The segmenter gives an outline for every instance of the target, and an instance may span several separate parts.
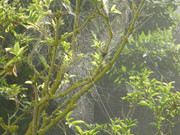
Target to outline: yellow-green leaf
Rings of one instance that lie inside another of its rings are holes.
[[[142,101],[138,104],[141,105],[149,107],[149,104],[147,102],[143,101]]]
[[[126,67],[122,65],[121,70],[124,72],[126,72]]]
[[[20,46],[18,41],[14,46],[14,51],[15,55],[17,55],[20,49]]]
[[[82,129],[78,126],[75,126],[75,127],[80,134],[82,134],[83,133]]]
[[[118,10],[114,10],[113,13],[120,14],[121,16],[122,13]]]
[[[32,84],[32,81],[26,81],[25,84]]]
[[[72,122],[73,125],[85,123],[85,122],[81,120],[77,120]]]
[[[5,48],[6,51],[12,53],[10,54],[14,54],[15,56],[14,49],[10,48]]]
[[[115,9],[116,7],[116,4],[112,6],[111,9],[112,13]]]
[[[22,47],[21,47],[18,52],[17,55],[17,56],[21,56],[25,51],[26,46]]]

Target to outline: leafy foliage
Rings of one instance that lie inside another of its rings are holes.
[[[174,91],[174,89],[173,82],[169,83],[167,83],[161,82],[155,79],[150,79],[150,76],[153,72],[146,70],[144,72],[140,73],[138,73],[138,76],[130,76],[129,80],[131,81],[127,82],[133,89],[133,91],[129,91],[126,96],[122,98],[124,101],[128,101],[130,104],[130,110],[139,106],[144,106],[152,110],[155,121],[150,123],[149,124],[155,127],[156,131],[155,135],[162,134],[166,134],[166,132],[171,135],[171,128],[175,126],[175,125],[179,123],[178,117],[180,116],[180,94],[178,91]],[[83,121],[79,120],[75,120],[71,116],[72,112],[70,112],[66,117],[67,124],[69,125],[69,128],[71,128],[80,135],[89,135],[99,133],[116,134],[120,135],[123,134],[130,135],[132,127],[136,126],[137,122],[136,120],[131,120],[128,115],[130,114],[128,112],[127,116],[123,119],[117,118],[113,120],[114,119],[110,119],[110,123],[108,124],[101,124],[103,125],[95,124],[87,124]],[[85,128],[83,128],[83,125],[85,125]]]
[[[33,0],[26,5],[22,4],[20,0],[16,0],[12,2],[2,1],[0,2],[1,18],[1,24],[3,32],[1,37],[3,46],[1,48],[4,54],[10,56],[3,63],[0,75],[2,76],[1,81],[5,83],[1,86],[2,93],[7,94],[8,98],[16,101],[16,110],[8,121],[8,126],[1,118],[1,127],[5,130],[4,134],[10,133],[17,134],[19,133],[17,123],[22,120],[27,113],[27,112],[31,113],[32,120],[25,132],[20,134],[33,135],[41,135],[47,133],[52,127],[56,125],[72,110],[76,108],[78,99],[90,90],[98,80],[102,77],[115,61],[122,50],[120,47],[115,54],[113,59],[107,61],[106,58],[110,48],[113,35],[110,18],[110,16],[115,14],[120,15],[121,13],[115,6],[110,7],[112,10],[110,15],[108,2],[99,0],[89,1],[93,8],[84,16],[83,12],[86,1],[82,2],[79,0],[73,1],[65,0],[58,2],[58,7],[55,0]],[[101,18],[106,27],[108,42],[99,42],[100,40],[94,36],[94,46],[87,42],[91,46],[88,48],[95,48],[89,53],[91,57],[85,56],[83,51],[79,51],[78,49],[84,46],[79,44],[79,35],[82,35],[81,31],[97,16]],[[6,77],[18,77],[14,80],[18,80],[19,74],[20,64],[27,64],[31,72],[30,76],[21,80],[20,82],[9,85],[7,81]],[[133,32],[133,28],[137,19],[137,15],[140,11],[145,1],[143,0],[134,14],[132,23],[127,33],[123,38],[122,46],[125,46],[127,39]],[[80,64],[80,61],[91,64],[83,68],[90,73],[83,77],[79,76],[78,73],[74,72],[74,67],[78,67],[79,69],[83,69]],[[51,106],[50,103],[56,100],[60,100],[60,104],[50,111],[47,109]],[[24,86],[29,88],[27,96],[21,96],[24,90]],[[8,35],[12,37],[10,46],[8,43]],[[66,21],[72,21],[69,26],[64,23]],[[81,133],[80,127],[76,126],[76,128]],[[82,123],[77,121],[72,124]],[[66,30],[64,26],[68,26]]]
[[[2,31],[0,36],[1,40],[1,56],[2,54],[0,76],[2,76],[0,80],[2,85],[0,89],[3,94],[7,96],[9,100],[15,101],[15,111],[6,121],[0,117],[0,124],[4,131],[4,134],[13,133],[11,134],[41,135],[45,134],[55,126],[66,118],[67,125],[75,128],[78,134],[97,134],[101,131],[110,134],[130,134],[131,127],[135,126],[137,122],[128,118],[123,120],[119,119],[110,119],[111,124],[97,125],[98,124],[90,125],[81,120],[73,120],[70,116],[73,109],[77,107],[77,101],[91,89],[95,84],[112,66],[124,48],[125,57],[130,54],[130,51],[137,51],[144,52],[137,59],[148,56],[146,51],[142,51],[142,46],[139,46],[138,43],[143,44],[148,40],[144,33],[132,39],[132,34],[143,22],[140,17],[145,0],[138,2],[133,1],[119,5],[115,1],[108,2],[104,0],[83,1],[79,0],[74,1],[68,0],[64,0],[58,1],[54,0],[32,0],[25,6],[20,0],[8,1],[3,0],[0,4],[0,30]],[[116,48],[112,54],[113,44],[113,23],[114,17],[120,18],[126,18],[125,13],[125,9],[129,9],[130,20],[127,25],[123,19],[119,24],[123,24],[120,31],[125,31],[120,36],[121,45]],[[172,102],[178,105],[173,99],[169,104],[163,102],[167,100],[170,101],[169,92],[167,92],[172,86],[169,84],[160,85],[166,94],[157,95],[153,102],[158,103],[162,102],[163,106],[158,110],[167,112],[166,105],[172,106]],[[132,99],[139,100],[132,103],[148,106],[152,105],[145,100],[141,92],[137,92]],[[140,89],[147,86],[152,88],[147,77],[136,81],[134,86]],[[159,38],[150,37],[152,42],[155,39],[161,47],[165,44],[160,39],[167,35],[167,42],[172,43],[172,38],[169,39],[168,31],[161,37],[159,33]],[[23,129],[23,133],[17,130],[22,128],[17,124],[27,117],[30,119],[27,129]],[[88,39],[84,31],[90,28],[91,32],[95,30],[98,32],[92,32],[92,42],[81,42],[81,38]],[[129,67],[123,63],[121,70],[124,74],[132,72],[137,67],[133,62],[133,69],[129,72]],[[96,19],[101,20],[105,30],[101,30],[93,21]],[[159,131],[164,127],[160,124],[165,120],[159,118],[159,114],[155,116],[160,119],[156,125]],[[173,65],[177,69],[179,58],[173,54],[172,57],[175,62]],[[101,34],[101,36],[106,36],[104,40],[100,39],[95,33],[99,33],[103,31],[107,34]],[[136,45],[138,49],[131,47],[124,47],[128,42]],[[50,104],[55,101],[58,101],[57,106],[53,107]],[[20,79],[20,73],[28,75],[24,78]],[[166,52],[162,51],[162,57],[167,56]],[[178,51],[175,46],[169,50]],[[175,117],[176,111],[169,113]],[[86,128],[85,131],[80,124],[84,124]],[[173,11],[170,6],[167,12]],[[23,68],[24,65],[28,65],[28,69]],[[157,33],[149,33],[150,36]],[[136,38],[140,42],[135,42]],[[81,72],[86,72],[82,76]],[[87,8],[90,3],[90,9]],[[144,13],[145,16],[150,14]],[[95,27],[91,30],[91,26]],[[159,30],[160,34],[163,31]],[[141,64],[141,67],[146,65]],[[118,77],[117,82],[120,82]],[[28,92],[25,91],[28,87]],[[9,82],[8,77],[11,79]],[[162,95],[162,98],[158,97]],[[147,1],[151,3],[152,1]]]
[[[153,31],[156,30],[157,26],[162,30],[165,28],[167,29],[168,28],[172,26],[172,25],[176,25],[178,21],[174,14],[174,13],[178,7],[179,3],[178,1],[169,0],[165,0],[162,4],[162,1],[160,0],[148,0],[145,7],[143,8],[146,8],[146,11],[142,12],[140,16],[140,17],[145,15],[144,14],[148,15],[144,18],[146,18],[145,25],[141,25],[143,26],[139,28],[139,32],[141,33],[142,31],[147,34],[149,31]]]
[[[96,124],[88,124],[83,121],[77,120],[73,120],[73,118],[70,118],[70,115],[72,112],[68,114],[66,118],[67,124],[68,124],[70,128],[74,128],[75,132],[77,132],[77,135],[95,135],[99,133],[105,133],[110,135],[115,134],[121,135],[123,134],[128,135],[132,135],[131,132],[131,128],[137,124],[136,120],[127,119],[123,120],[120,120],[120,118],[112,119],[110,119],[110,123],[108,124],[100,124],[102,125]],[[83,124],[85,125],[85,129],[81,128],[83,127],[82,123]],[[78,125],[81,124],[80,126]]]
[[[179,72],[180,74],[179,67],[180,58],[179,55],[179,49],[178,45],[174,43],[175,41],[172,36],[172,28],[168,29],[170,30],[166,30],[164,29],[163,31],[159,29],[158,28],[156,32],[151,32],[147,35],[144,34],[144,32],[135,36],[130,38],[128,42],[129,44],[130,45],[126,46],[123,52],[120,57],[120,61],[115,64],[118,65],[113,67],[110,76],[116,76],[115,82],[120,84],[123,81],[127,81],[129,76],[137,74],[136,70],[137,71],[140,71],[145,69],[143,68],[148,68],[158,75],[154,76],[158,79],[161,79],[161,76],[166,81],[173,77],[173,81],[178,82],[180,81],[179,78]],[[178,87],[178,83],[177,82],[176,87]],[[156,77],[158,77],[159,74],[160,78],[158,78]],[[115,67],[120,67],[121,68],[117,68]]]
[[[179,104],[180,98],[180,94],[178,91],[174,91],[173,86],[172,87],[173,82],[169,83],[160,82],[155,79],[149,79],[149,75],[153,72],[149,72],[146,70],[140,75],[142,76],[131,76],[130,79],[129,86],[130,84],[133,88],[133,92],[129,93],[128,93],[126,97],[123,97],[123,100],[129,101],[131,108],[137,107],[139,105],[145,106],[149,108],[153,111],[153,116],[156,118],[156,122],[149,123],[157,128],[157,130],[156,134],[163,133],[167,127],[166,128],[166,124],[168,124],[168,133],[171,133],[171,129],[174,125],[178,123],[178,119],[177,119],[180,115],[180,102]]]

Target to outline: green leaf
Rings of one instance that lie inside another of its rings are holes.
[[[74,124],[73,125],[85,123],[85,122],[81,120],[78,120],[74,121],[70,124]]]
[[[153,122],[151,123],[150,124],[150,125],[155,126],[157,126],[157,123]]]
[[[81,126],[75,126],[75,127],[80,134],[84,133],[83,132],[81,128],[79,127]]]
[[[26,81],[25,84],[32,84],[32,81]]]
[[[179,43],[176,47],[179,52],[180,49],[180,45]]]
[[[123,122],[121,122],[122,127],[125,128],[128,126]]]
[[[29,26],[28,24],[27,29],[32,28],[34,28],[39,31],[39,27],[33,23],[29,22],[28,21]]]
[[[124,128],[121,128],[121,130],[125,135],[126,131]]]
[[[152,97],[160,95],[160,93],[154,93],[151,95]]]
[[[16,56],[18,52],[19,52],[20,48],[19,42],[17,42],[14,46],[14,52]]]
[[[2,37],[1,35],[0,38],[4,39],[3,35]]]
[[[26,46],[22,47],[21,47],[18,52],[17,55],[18,56],[22,56],[23,54],[26,50],[25,51]]]
[[[104,129],[107,129],[107,124],[104,124]]]
[[[110,70],[109,70],[104,74],[109,74],[110,72]]]
[[[39,59],[45,68],[47,66],[47,62],[44,56],[43,55],[39,55]]]
[[[66,120],[69,121],[69,117],[71,116],[72,112],[73,111],[69,112],[66,116]]]
[[[10,54],[14,54],[15,56],[14,49],[10,48],[5,48],[6,51],[12,53]]]
[[[143,101],[142,101],[138,104],[140,105],[149,107],[150,106],[147,102]]]
[[[74,120],[74,118],[69,118],[68,121],[70,121]]]
[[[89,128],[90,129],[89,135],[96,135],[97,133],[99,133],[99,130],[100,130],[101,126],[100,125],[95,125],[95,126]],[[103,125],[102,125],[103,126]],[[103,127],[102,127],[103,128]]]
[[[113,13],[120,14],[121,16],[122,13],[118,10],[114,10]]]
[[[116,4],[111,7],[111,11],[114,11],[116,8]]]
[[[121,70],[124,72],[126,72],[126,67],[122,65]]]

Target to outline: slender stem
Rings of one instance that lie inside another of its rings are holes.
[[[105,47],[105,52],[103,52],[107,54],[110,46],[111,40],[113,36],[113,34],[109,20],[109,17],[101,12],[97,5],[96,4],[96,8],[99,14],[102,18],[104,18],[105,21],[108,29],[109,35],[109,37]]]
[[[83,29],[85,25],[93,19],[97,14],[98,13],[92,13],[94,14],[90,14],[92,15],[90,16],[86,19],[84,23],[75,30],[74,31],[69,33],[65,36],[60,39],[60,43],[62,41],[65,41],[68,37],[72,36],[74,32],[78,32]]]
[[[79,14],[80,4],[80,0],[76,0],[76,8],[75,12],[74,25],[73,31],[72,42],[72,59],[76,58],[77,52],[77,34],[79,34],[75,31],[78,27],[79,19]]]
[[[83,1],[80,7],[80,11],[82,9],[86,2],[86,0],[83,0]]]
[[[38,103],[38,96],[39,98],[38,94],[37,85],[35,84],[33,84],[34,93],[35,97],[35,103],[34,107],[33,120],[32,134],[32,135],[36,135],[37,131],[38,115],[38,108],[39,110]]]
[[[59,27],[59,18],[55,18],[56,22],[55,36],[55,40],[53,45],[53,49],[52,54],[53,52],[52,59],[50,67],[47,78],[45,82],[44,88],[43,91],[44,93],[42,94],[48,93],[49,83],[52,77],[53,72],[56,59],[57,50],[58,42]]]

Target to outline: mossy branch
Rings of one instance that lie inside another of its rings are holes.
[[[97,74],[93,74],[93,79],[91,78],[92,76],[88,77],[90,78],[80,84],[73,85],[68,91],[69,92],[62,93],[57,96],[59,97],[65,95],[70,92],[75,88],[79,86],[84,86],[80,91],[74,94],[68,101],[70,101],[69,104],[65,110],[55,118],[53,119],[51,119],[51,121],[47,126],[42,129],[40,129],[38,133],[39,135],[43,135],[45,133],[55,125],[70,111],[76,107],[75,102],[76,104],[76,101],[94,85],[107,71],[111,68],[115,61],[122,51],[124,47],[128,41],[128,37],[133,33],[133,29],[137,18],[138,13],[142,7],[142,4],[143,6],[145,0],[142,0],[142,1],[138,8],[133,17],[133,19],[127,33],[124,37],[122,42],[121,45],[117,51],[114,56],[108,64],[107,62],[107,64],[102,71],[98,72],[95,73]]]
[[[39,98],[38,94],[37,85],[35,84],[33,84],[34,96],[35,94],[34,98],[35,97],[34,109],[33,116],[33,124],[32,131],[32,135],[36,135],[37,129],[39,127],[37,127],[39,119],[38,118],[38,109],[39,111],[38,102],[38,98]]]
[[[43,129],[41,129],[38,131],[38,135],[43,135],[48,131],[55,125],[63,118],[68,114],[66,113],[68,113],[75,108],[76,108],[77,105],[73,104],[70,104],[63,112],[54,119],[52,119],[50,123]]]
[[[133,16],[133,19],[129,28],[128,29],[127,33],[124,37],[120,47],[119,48],[110,62],[109,61],[103,69],[104,70],[100,70],[103,66],[100,64],[88,78],[83,81],[75,83],[67,90],[63,93],[57,94],[59,95],[52,96],[48,99],[44,98],[40,101],[36,107],[39,107],[41,103],[42,105],[46,102],[43,101],[48,101],[52,99],[61,97],[66,96],[74,90],[78,88],[81,88],[81,90],[75,93],[71,98],[67,98],[61,106],[57,108],[47,120],[41,127],[38,132],[38,135],[42,135],[48,131],[55,125],[63,118],[67,115],[67,113],[76,107],[75,103],[76,103],[78,99],[92,87],[93,87],[96,82],[109,70],[114,63],[115,61],[122,51],[124,47],[128,41],[128,37],[133,33],[134,26],[137,18],[138,17],[138,13],[142,7],[142,4],[143,6],[145,0],[143,0],[136,11],[135,12]],[[53,54],[55,56],[58,42],[65,40],[70,36],[74,36],[71,38],[75,41],[76,36],[77,32],[83,28],[92,18],[94,18],[97,13],[93,13],[79,28],[77,27],[78,21],[77,19],[76,26],[74,24],[74,31],[70,33],[58,40],[58,38],[55,38],[55,41],[56,45],[54,45]],[[65,73],[70,65],[71,64],[66,64],[68,65],[62,65],[58,68],[57,75],[55,81],[50,89],[50,94],[54,94],[57,90],[60,84],[63,77],[64,71]],[[109,18],[106,16],[100,13],[105,20],[106,22],[109,33],[109,36],[108,41],[106,45],[105,51],[108,52],[111,40],[113,36],[112,30],[109,22]],[[53,71],[56,57],[54,57],[54,62],[53,60],[53,56],[52,59],[48,75],[48,79],[46,80],[45,91],[47,91],[49,86],[49,82],[51,78]],[[56,116],[56,115],[58,110],[63,109],[61,108],[65,106],[66,106],[66,108],[60,115]],[[105,57],[101,56],[101,62],[99,63],[102,63],[102,62],[104,58]],[[56,117],[55,118],[53,118],[55,115]],[[44,110],[44,106],[43,109],[41,110]],[[38,112],[41,113],[43,112]]]
[[[142,4],[143,6],[145,0],[143,0],[139,6],[139,7],[136,13],[134,14],[132,23],[131,24],[129,28],[127,33],[123,39],[123,40],[120,47],[119,47],[118,51],[117,51],[112,59],[100,73],[96,75],[96,77],[91,81],[92,82],[82,88],[82,90],[78,92],[71,98],[71,103],[69,104],[74,104],[78,99],[92,87],[93,87],[96,82],[110,69],[117,58],[122,51],[128,40],[128,38],[133,31],[133,28],[136,21],[138,12],[139,12],[142,7]]]
[[[5,124],[3,119],[4,118],[0,117],[0,126],[6,131],[12,133],[16,133],[19,127],[16,125],[14,125],[10,126]]]

